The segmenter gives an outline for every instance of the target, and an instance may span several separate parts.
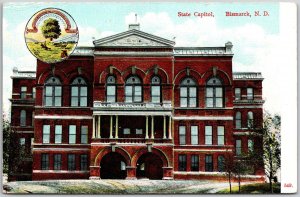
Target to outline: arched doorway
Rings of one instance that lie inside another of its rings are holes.
[[[127,174],[126,173],[126,161],[124,157],[120,154],[115,152],[113,152],[106,154],[102,159],[100,165],[100,175],[101,179],[125,179]]]
[[[137,178],[141,178],[158,179],[162,179],[163,175],[163,171],[162,166],[163,168],[163,162],[159,156],[155,154],[151,153],[145,153],[138,159],[137,163],[136,174]]]

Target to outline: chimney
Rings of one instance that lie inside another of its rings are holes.
[[[231,42],[229,41],[226,43],[225,44],[226,54],[231,54],[232,52],[232,48],[233,46]]]
[[[140,30],[140,25],[141,24],[137,23],[137,14],[135,14],[135,23],[131,24],[129,24],[128,30],[137,29],[135,30]]]

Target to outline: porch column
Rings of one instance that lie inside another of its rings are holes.
[[[115,137],[117,140],[118,136],[118,115],[116,115],[116,119],[115,128],[116,126],[115,131]]]
[[[148,116],[146,116],[146,132],[145,130],[146,134],[145,135],[145,139],[148,139],[149,138],[148,133]]]
[[[93,116],[93,120],[92,123],[93,125],[92,130],[93,128],[92,133],[92,138],[95,138],[95,116]]]
[[[110,119],[110,137],[108,138],[112,139],[113,137],[113,133],[112,135],[113,129],[113,118],[111,114]]]
[[[97,131],[97,138],[101,138],[101,117],[100,114],[98,117],[98,121],[97,128],[98,126]]]
[[[163,139],[166,139],[166,116],[163,116]]]
[[[151,139],[154,139],[154,118],[155,117],[151,116]]]
[[[170,115],[169,118],[169,127],[168,131],[169,135],[168,138],[171,139],[172,139],[172,119]]]

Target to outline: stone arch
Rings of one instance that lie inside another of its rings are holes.
[[[161,83],[169,83],[169,77],[165,70],[156,65],[151,68],[147,70],[145,80],[144,80],[146,84],[151,84],[151,78],[156,75],[160,77],[161,81]],[[157,69],[157,72],[154,70]]]
[[[210,70],[206,72],[202,75],[202,79],[201,84],[205,86],[207,81],[212,77],[216,76],[217,77],[221,79],[223,83],[223,85],[232,85],[232,82],[230,78],[227,73],[222,70],[218,69],[216,69],[216,73],[215,74],[212,68],[211,70]]]
[[[112,147],[106,147],[102,149],[101,149],[95,158],[94,162],[94,166],[100,166],[100,163],[103,157],[108,154],[112,152]],[[131,158],[129,153],[124,149],[120,147],[115,147],[115,152],[120,154],[121,155],[125,158],[126,164],[128,167],[130,164]]]
[[[159,156],[163,162],[163,167],[168,167],[170,166],[170,162],[168,158],[165,153],[161,150],[157,148],[153,148],[152,146],[152,151],[150,152]],[[137,164],[138,159],[144,154],[149,152],[147,148],[144,148],[142,149],[137,152],[136,152],[132,158],[131,162],[131,166],[136,166]]]
[[[178,73],[175,77],[174,79],[174,83],[175,85],[179,85],[182,80],[187,77],[191,77],[192,78],[196,81],[198,85],[200,84],[201,76],[201,74],[195,70],[187,67],[187,68],[184,69],[179,72]]]
[[[68,77],[65,72],[64,72],[60,69],[53,69],[53,71],[50,69],[44,72],[39,76],[37,84],[43,85],[48,78],[52,76],[58,77],[60,80],[62,84],[63,85],[67,85],[69,81],[68,82]]]
[[[85,73],[84,71],[80,73],[76,72],[73,72],[68,75],[68,80],[69,78],[68,84],[71,84],[75,78],[80,77],[81,77],[85,80],[87,84],[90,84],[89,78],[87,74],[86,75],[86,71]]]
[[[110,75],[112,75],[116,77],[116,83],[119,84],[124,84],[124,80],[123,80],[121,71],[114,66],[112,65],[108,67],[105,70],[100,73],[99,78],[99,83],[101,83],[105,84],[106,82],[107,77]]]
[[[145,80],[146,73],[142,70],[139,68],[135,66],[131,66],[129,67],[125,70],[122,73],[123,81],[125,82],[128,77],[134,75],[138,76],[141,80],[143,84],[145,83],[144,78]]]

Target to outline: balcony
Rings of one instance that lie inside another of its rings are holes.
[[[261,105],[264,104],[265,101],[263,100],[258,100],[254,99],[256,100],[235,100],[232,102],[236,105],[237,104],[257,104]]]
[[[122,102],[110,103],[98,101],[94,101],[94,105],[93,106],[95,110],[134,110],[132,111],[139,110],[172,110],[172,106],[171,101],[166,101],[162,103],[149,103],[151,102],[143,103],[126,103]]]
[[[108,143],[112,144],[116,143],[121,144],[140,144],[157,143],[163,144],[168,143],[172,143],[172,139],[161,139],[163,138],[154,139],[136,138],[120,138],[116,139],[104,138],[94,138],[96,139],[92,139],[92,143]]]

